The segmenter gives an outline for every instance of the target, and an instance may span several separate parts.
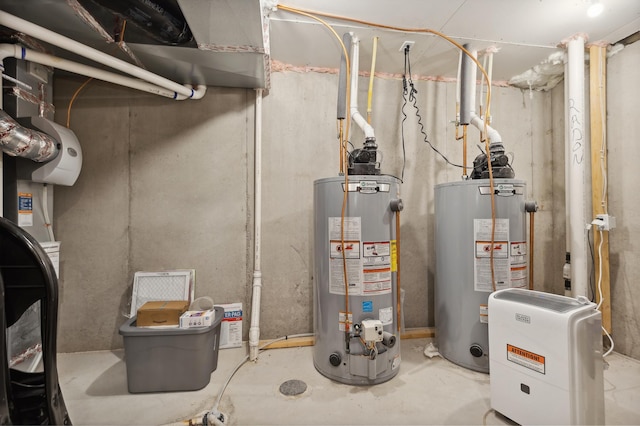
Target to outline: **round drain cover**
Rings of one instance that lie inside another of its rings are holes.
[[[305,392],[307,388],[307,384],[303,381],[294,379],[295,380],[288,380],[281,384],[279,390],[283,395],[288,396],[296,396],[301,394]]]

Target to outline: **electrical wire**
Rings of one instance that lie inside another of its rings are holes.
[[[66,127],[70,129],[70,117],[72,105],[79,94],[85,87],[89,83],[95,78],[90,77],[76,90],[71,99],[68,106],[67,111],[67,116]],[[124,20],[122,26],[120,33],[119,41],[117,47],[123,46],[124,41],[124,35],[125,33],[127,20]]]
[[[595,278],[594,274],[595,270],[595,258],[593,244],[591,241],[590,233],[587,233],[587,240],[590,251],[591,259],[591,268],[589,276],[589,288],[591,292],[591,296],[590,301],[593,302],[595,301],[595,292],[596,294],[595,285]]]
[[[487,410],[483,416],[483,426],[486,426],[487,424],[487,418],[490,413],[495,412],[495,410],[491,408]]]
[[[596,310],[600,310],[601,306],[604,301],[602,289],[602,246],[604,241],[603,236],[603,229],[599,229],[600,242],[598,248],[599,271],[597,287],[598,292],[599,296],[599,302],[596,307]],[[603,325],[601,327],[610,342],[610,348],[603,354],[603,358],[609,355],[613,351],[614,347],[614,343],[613,339]]]
[[[598,271],[599,269],[597,289],[599,296],[599,302],[596,308],[599,310],[604,300],[603,298],[602,285],[602,248],[604,240],[603,237],[603,233],[602,229],[599,229],[600,242],[598,246]]]
[[[610,348],[603,354],[603,358],[609,355],[610,355],[614,348],[614,342],[611,336],[604,327],[605,326],[602,326],[602,330],[603,330],[605,334],[608,338],[610,342]]]
[[[602,55],[598,55],[598,64],[600,79],[599,89],[600,93],[600,105],[599,112],[601,123],[601,129],[602,145],[600,151],[600,160],[601,174],[603,178],[603,184],[601,196],[601,204],[604,214],[608,214],[608,208],[607,193],[608,189],[607,168],[606,156],[607,156],[606,118],[604,113],[605,109],[605,101],[606,97],[605,90],[603,83],[606,79],[604,75],[605,71],[603,68],[603,62]]]
[[[48,210],[49,210],[48,205],[48,187],[46,183],[43,184],[42,196],[43,200],[42,202],[44,221],[44,226],[45,226],[51,242],[54,242],[55,240],[53,229]]]
[[[411,75],[411,67],[409,49],[405,47],[405,62],[403,78],[403,104],[401,108],[401,112],[403,116],[401,128],[401,132],[403,155],[402,179],[403,181],[406,160],[405,151],[404,124],[407,118],[407,115],[404,109],[407,104],[407,96],[415,110],[415,114],[418,119],[418,124],[420,132],[424,138],[424,142],[430,146],[432,150],[442,157],[447,164],[455,167],[464,168],[464,166],[452,163],[449,159],[436,148],[432,144],[428,139],[417,103],[417,97],[415,96],[418,92],[414,85]]]
[[[212,413],[221,414],[218,410],[219,405],[221,401],[223,395],[226,389],[230,383],[233,377],[236,373],[249,359],[249,355],[246,355],[236,366],[232,371],[223,385],[213,407],[209,412],[205,414],[205,417]],[[284,336],[270,341],[259,347],[257,351],[262,351],[267,350],[270,345],[279,341],[295,338],[314,336],[314,333],[304,333],[298,334]]]
[[[66,127],[70,129],[70,117],[72,105],[79,94],[89,82],[90,82],[95,78],[91,77],[90,77],[76,90],[71,99],[68,106],[67,111],[67,116]]]

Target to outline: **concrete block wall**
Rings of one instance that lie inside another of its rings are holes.
[[[175,102],[93,81],[80,95],[71,109],[71,126],[84,147],[85,165],[77,185],[69,188],[57,187],[54,225],[62,246],[62,285],[59,350],[63,352],[117,348],[123,345],[117,329],[124,321],[134,271],[195,267],[197,274],[197,296],[211,295],[217,303],[243,301],[248,325],[253,261],[253,130],[254,90],[211,88],[203,100]],[[262,254],[263,289],[261,338],[312,331],[313,230],[312,181],[338,174],[338,151],[336,119],[337,76],[332,74],[281,72],[272,74],[272,89],[263,101],[263,211]],[[404,165],[401,262],[406,327],[433,326],[434,253],[433,230],[434,221],[433,188],[436,184],[460,179],[460,169],[448,165],[424,142],[412,104],[405,105],[404,154],[402,144],[402,81],[394,79],[375,79],[372,122],[383,157],[382,172],[400,177]],[[513,154],[516,177],[527,181],[528,199],[537,201],[541,210],[536,214],[535,289],[563,293],[562,267],[565,249],[564,222],[564,115],[562,86],[548,93],[493,87],[492,124],[502,135],[507,151]],[[417,102],[428,140],[453,163],[461,163],[461,143],[455,140],[455,86],[451,83],[416,80]],[[82,79],[57,77],[55,91],[58,121],[66,121],[65,108]],[[477,152],[478,131],[470,129],[469,164]],[[359,95],[360,111],[366,110],[366,86],[363,78]],[[361,146],[363,139],[360,129],[352,128],[352,144]],[[615,305],[619,315],[637,316],[624,305]],[[637,323],[623,330],[631,336],[639,330]],[[628,291],[635,291],[629,279]]]
[[[640,68],[640,43],[636,42],[609,59],[607,70],[608,79],[607,94],[607,122],[608,168],[609,172],[608,187],[609,213],[617,218],[617,228],[611,231],[609,236],[610,256],[612,322],[613,335],[617,351],[640,360],[640,347],[637,343],[640,339],[640,264],[637,259],[640,252],[640,223],[634,215],[640,207],[640,193],[637,186],[636,168],[640,157],[640,120],[638,120],[638,100],[640,96],[640,82],[637,73]]]
[[[65,352],[84,351],[122,347],[122,340],[117,331],[128,313],[134,272],[174,269],[196,269],[196,296],[212,295],[218,303],[247,300],[247,248],[249,244],[248,173],[252,171],[249,152],[253,143],[253,114],[249,91],[211,88],[206,99],[189,102],[178,102],[141,94],[93,81],[75,101],[71,110],[71,127],[81,141],[84,157],[83,171],[74,187],[55,187],[54,225],[57,238],[62,241],[59,351]],[[84,80],[57,78],[56,87],[58,111],[65,111],[72,94]],[[66,122],[66,115],[58,113],[58,118]]]

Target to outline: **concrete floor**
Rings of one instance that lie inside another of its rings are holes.
[[[220,410],[228,415],[227,424],[248,425],[267,425],[354,424],[369,425],[482,424],[483,417],[490,407],[489,375],[467,370],[439,357],[429,358],[423,354],[427,339],[402,340],[402,363],[399,375],[385,383],[368,387],[360,387],[336,383],[319,374],[313,366],[311,347],[266,350],[261,354],[257,363],[245,363],[237,372],[223,395]],[[198,391],[167,393],[128,394],[123,351],[112,351],[62,354],[58,356],[59,379],[72,422],[77,425],[151,425],[180,424],[211,409],[224,382],[247,353],[245,348],[220,350],[217,370],[212,374],[210,384]],[[640,424],[640,362],[613,352],[607,359],[609,366],[605,373],[606,424]],[[296,397],[285,397],[279,391],[280,384],[291,379],[305,381],[308,390]],[[486,424],[513,424],[507,419],[491,411],[486,418]]]

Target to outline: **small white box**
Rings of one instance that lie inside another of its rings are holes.
[[[215,317],[215,310],[209,310],[205,311],[187,311],[181,315],[180,320],[180,328],[207,327],[211,325],[214,321]]]
[[[365,342],[381,342],[383,339],[383,326],[381,320],[362,320],[362,335]]]
[[[242,322],[243,320],[242,303],[231,303],[229,304],[225,304],[215,305],[224,308],[224,316],[221,323],[221,331],[219,348],[223,349],[226,348],[242,347]]]

